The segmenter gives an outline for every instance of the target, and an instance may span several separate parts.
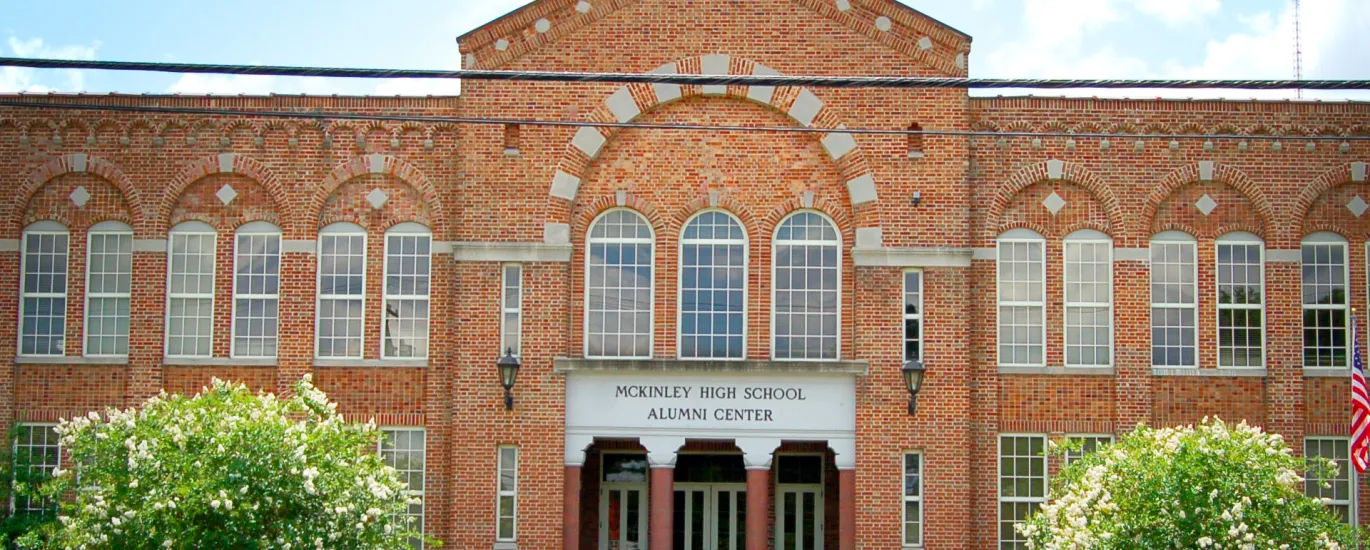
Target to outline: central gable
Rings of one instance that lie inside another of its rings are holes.
[[[894,0],[747,0],[743,2],[719,0],[684,2],[672,12],[685,16],[688,10],[735,10],[753,12],[802,6],[807,13],[838,25],[850,34],[849,39],[870,41],[913,60],[943,76],[964,77],[968,75],[966,58],[970,49],[970,37]],[[497,70],[524,56],[556,42],[624,8],[654,3],[669,4],[671,0],[536,0],[510,13],[457,38],[465,69]],[[767,29],[746,29],[761,36],[774,35],[774,31]],[[692,32],[708,32],[707,28]]]

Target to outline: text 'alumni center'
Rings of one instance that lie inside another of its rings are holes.
[[[1012,526],[1047,500],[1048,479],[1071,457],[1043,456],[1049,441],[1081,437],[1091,449],[1139,425],[1190,424],[1212,415],[1281,433],[1299,452],[1347,461],[1351,308],[1370,309],[1367,267],[1370,141],[1311,139],[1370,134],[1370,104],[1342,102],[969,97],[966,90],[655,84],[580,84],[467,80],[459,97],[24,95],[6,100],[231,109],[235,116],[0,108],[0,309],[0,425],[20,427],[18,445],[62,457],[52,426],[58,419],[137,404],[161,390],[194,393],[216,376],[280,394],[308,373],[351,420],[377,420],[388,436],[378,451],[405,470],[426,501],[412,510],[428,533],[455,549],[696,550],[1021,549]],[[458,38],[464,67],[495,70],[756,75],[967,76],[972,38],[891,0],[539,0]],[[253,111],[710,126],[706,129],[287,119],[252,115]],[[1348,466],[1328,489],[1312,484],[1349,521],[1370,518]],[[936,130],[954,134],[865,134],[843,129]],[[977,137],[967,131],[1037,134]]]

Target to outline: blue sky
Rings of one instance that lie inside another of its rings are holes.
[[[525,0],[331,0],[241,0],[218,2],[51,0],[0,0],[0,55],[125,60],[456,69],[460,61],[454,37],[524,4]],[[1201,78],[1284,78],[1292,75],[1292,0],[900,0],[975,37],[969,66],[974,77]],[[27,91],[162,93],[456,94],[458,81],[380,81],[37,70],[0,68],[0,92]],[[1370,0],[1303,0],[1304,78],[1370,78]],[[1285,97],[1293,92],[1110,91],[1051,91],[1047,95],[1079,95]],[[1370,93],[1306,92],[1307,97],[1326,99],[1370,99]]]

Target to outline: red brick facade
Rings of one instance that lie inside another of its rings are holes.
[[[1350,305],[1366,309],[1369,220],[1346,206],[1358,196],[1370,201],[1368,142],[1309,141],[1308,134],[1370,134],[1370,106],[1358,103],[972,98],[963,91],[554,84],[467,81],[461,98],[23,96],[31,101],[377,114],[774,126],[1152,134],[1241,134],[1250,139],[924,137],[915,156],[903,136],[644,130],[422,123],[311,122],[251,117],[207,117],[22,109],[0,110],[0,316],[18,320],[19,239],[28,224],[49,219],[65,225],[71,235],[65,359],[38,363],[18,357],[16,324],[0,322],[0,424],[46,422],[96,409],[134,405],[159,390],[194,391],[217,375],[277,393],[308,372],[351,418],[427,428],[427,531],[453,548],[491,548],[496,539],[496,446],[519,446],[518,548],[561,548],[564,538],[566,375],[553,369],[554,358],[583,358],[587,227],[599,213],[619,207],[640,211],[655,231],[653,358],[676,359],[679,234],[689,216],[709,208],[727,210],[744,224],[748,241],[746,357],[764,363],[772,358],[772,237],[783,218],[801,209],[822,212],[837,225],[841,240],[840,360],[866,369],[856,378],[855,525],[840,526],[837,500],[827,502],[828,546],[871,549],[901,546],[902,453],[922,451],[926,548],[994,548],[997,531],[997,434],[1109,434],[1137,426],[1193,423],[1211,415],[1263,425],[1302,450],[1303,437],[1348,434],[1349,377],[1303,369],[1299,247],[1304,235],[1327,230],[1347,239]],[[888,0],[542,0],[460,38],[466,67],[488,69],[755,74],[965,76],[970,38]],[[434,243],[429,358],[420,365],[380,360],[382,262],[368,260],[364,360],[349,366],[318,366],[314,356],[317,231],[342,220],[366,229],[370,259],[380,258],[385,230],[412,221],[432,229]],[[219,232],[213,361],[195,365],[164,365],[168,229],[193,219]],[[1266,368],[1253,377],[1217,370],[1214,240],[1232,230],[1255,233],[1265,244]],[[1082,374],[1064,365],[1061,239],[1079,228],[1099,230],[1113,239],[1113,365]],[[1046,237],[1046,367],[1007,370],[996,363],[996,236],[1022,227]],[[233,229],[252,221],[270,221],[283,231],[279,352],[272,362],[231,360]],[[1179,374],[1152,369],[1148,245],[1152,234],[1180,230],[1198,239],[1198,370]],[[135,236],[128,359],[96,363],[82,359],[85,234],[90,226],[109,219],[131,225]],[[505,411],[494,363],[499,356],[501,265],[523,265],[523,350],[514,411]],[[913,417],[901,381],[903,272],[922,269],[927,380]],[[597,548],[598,476],[588,472],[581,482],[580,547]],[[597,468],[599,449],[636,444],[601,440],[584,460],[586,471]],[[227,206],[214,194],[227,183],[238,193]],[[1054,191],[1065,203],[1055,214],[1042,204]],[[1218,204],[1208,215],[1194,205],[1205,194]],[[1361,491],[1360,518],[1370,521],[1370,496]],[[378,209],[366,197],[377,188],[389,198]],[[809,443],[785,442],[783,449],[826,451]],[[70,197],[79,186],[91,196],[81,207]],[[834,468],[828,495],[840,492]]]

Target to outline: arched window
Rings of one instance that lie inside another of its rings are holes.
[[[422,225],[410,222],[396,225],[386,232],[385,259],[382,350],[382,358],[426,358],[428,354],[430,308],[431,248],[431,231]]]
[[[591,226],[588,238],[587,268],[586,357],[648,358],[652,355],[652,331],[654,234],[651,227],[642,216],[632,210],[616,209],[602,214]]]
[[[22,252],[21,319],[19,356],[59,356],[64,355],[69,236],[67,228],[56,221],[41,221],[30,225],[23,231]]]
[[[1150,262],[1152,317],[1152,366],[1167,367],[1197,368],[1197,280],[1196,241],[1193,236],[1179,231],[1167,231],[1155,235],[1150,242]]]
[[[170,357],[212,357],[215,262],[217,233],[214,228],[202,222],[192,221],[180,224],[172,229],[169,236],[169,273],[166,342],[166,355]]]
[[[794,214],[782,221],[777,229],[774,242],[773,308],[774,346],[773,354],[776,359],[834,360],[840,357],[840,255],[841,241],[835,225],[822,214],[807,211]]]
[[[277,351],[279,313],[281,230],[268,222],[252,222],[242,226],[236,231],[235,254],[232,357],[276,357]]]
[[[1003,233],[997,241],[998,350],[1000,366],[1045,366],[1045,239],[1038,233],[1025,229],[1015,229]]]
[[[743,359],[745,355],[747,246],[746,236],[741,223],[732,216],[722,211],[707,211],[697,215],[687,222],[681,238],[681,261],[679,351],[681,359]]]
[[[1216,286],[1217,290],[1219,367],[1263,367],[1264,329],[1263,298],[1263,242],[1257,235],[1244,232],[1234,232],[1219,237],[1216,241]]]
[[[1303,354],[1305,367],[1344,368],[1349,366],[1348,311],[1350,301],[1348,289],[1349,269],[1346,239],[1334,233],[1320,232],[1306,236],[1301,245],[1302,259]]]
[[[1108,366],[1112,364],[1112,239],[1102,232],[1087,229],[1074,232],[1065,237],[1063,244],[1064,262],[1065,366]]]
[[[88,233],[88,249],[86,259],[85,341],[83,354],[87,356],[127,356],[129,335],[133,230],[129,225],[115,221],[105,221],[92,226]]]
[[[316,355],[321,358],[362,358],[364,322],[366,265],[366,231],[359,226],[345,222],[330,225],[322,229],[319,236],[318,295],[316,308]]]

